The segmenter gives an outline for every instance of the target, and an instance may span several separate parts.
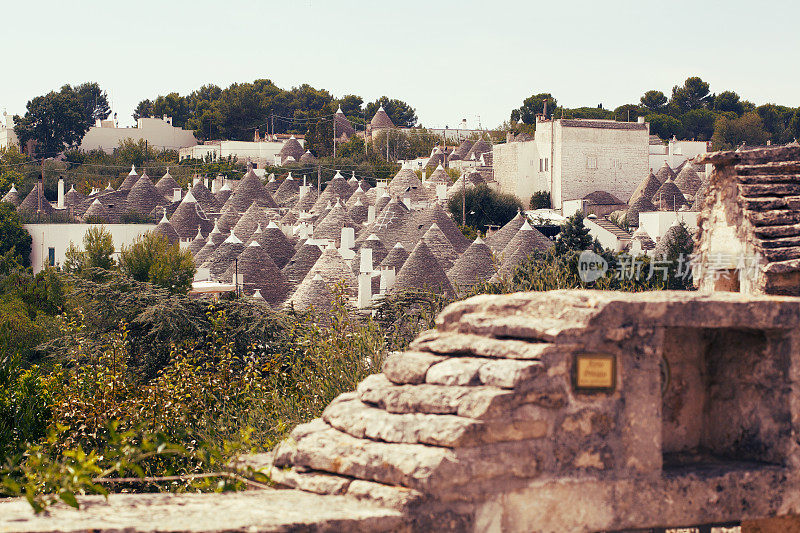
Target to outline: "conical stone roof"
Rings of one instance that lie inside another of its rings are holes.
[[[470,244],[466,238],[452,219],[438,203],[433,203],[424,210],[413,212],[406,225],[403,232],[403,244],[410,248],[414,246],[417,242],[433,224],[437,224],[457,253],[460,254],[464,252]]]
[[[316,203],[318,198],[318,193],[316,188],[310,188],[295,204],[292,209],[298,212],[310,212]]]
[[[170,222],[181,239],[189,239],[195,236],[198,226],[204,235],[208,235],[213,228],[213,222],[207,218],[199,205],[190,190],[182,200],[173,214]]]
[[[334,117],[334,137],[338,139],[344,135],[349,138],[355,135],[355,131],[350,121],[345,116],[340,106]]]
[[[48,200],[46,199],[41,182],[37,181],[30,192],[20,204],[18,207],[18,211],[26,211],[31,213],[35,213],[39,212],[44,215],[50,215],[54,214],[55,210]],[[39,205],[41,199],[41,206]]]
[[[322,276],[316,275],[311,278],[305,280],[300,284],[287,302],[286,307],[292,307],[300,312],[312,311],[318,316],[323,317],[329,315],[333,307],[334,296]]]
[[[235,278],[238,274],[244,295],[251,296],[258,289],[261,295],[271,306],[276,307],[286,300],[290,288],[283,275],[264,248],[256,240],[244,248],[236,261],[230,264],[223,277],[238,282]]]
[[[230,198],[233,192],[231,185],[226,181],[214,195],[215,198],[221,210],[222,208]]]
[[[491,152],[492,150],[492,145],[488,142],[484,140],[478,140],[473,144],[465,155],[464,159],[471,160],[474,154],[474,159],[479,159],[479,156],[484,153]]]
[[[306,279],[311,278],[318,273],[329,286],[334,287],[343,282],[346,291],[349,296],[356,297],[358,289],[357,279],[336,248],[330,245],[323,250],[322,254],[307,274]]]
[[[335,176],[327,184],[325,188],[319,196],[311,210],[311,212],[317,213],[325,209],[329,202],[332,206],[337,200],[346,201],[352,193],[351,189],[346,180],[338,171]]]
[[[122,191],[125,190],[130,190],[135,184],[140,176],[136,171],[134,165],[132,165],[130,173],[128,174],[119,187],[118,190]]]
[[[377,198],[375,203],[376,209],[376,213],[380,213],[388,204],[392,198],[388,191],[384,191],[384,193],[378,198]]]
[[[275,175],[271,173],[268,178],[265,187],[270,194],[274,196],[278,188],[282,182],[276,179]]]
[[[655,174],[655,178],[656,176],[661,184],[665,183],[667,180],[671,180],[677,177],[675,173],[665,161],[663,165]]]
[[[191,189],[191,193],[199,205],[205,213],[219,213],[222,206],[217,200],[217,199],[205,185],[202,180],[199,180]]]
[[[354,205],[348,209],[348,215],[349,217],[358,228],[367,221],[369,212],[369,207],[362,202],[359,198]]]
[[[231,206],[236,209],[239,213],[244,213],[254,202],[258,201],[265,207],[278,208],[277,204],[258,177],[251,168],[240,181],[234,192],[225,203],[225,206]]]
[[[98,222],[109,223],[113,220],[110,212],[106,207],[99,199],[95,199],[90,205],[88,209],[84,212],[83,217],[84,221],[88,220],[94,223]]]
[[[480,172],[475,171],[473,172],[468,172],[459,177],[448,190],[447,195],[448,200],[452,200],[453,198],[461,195],[462,191],[471,189],[480,185],[487,185]]]
[[[292,177],[290,172],[287,177],[281,182],[274,195],[274,199],[277,204],[282,207],[289,207],[298,201],[301,183],[300,181]]]
[[[649,200],[657,192],[661,185],[661,183],[653,173],[650,173],[636,188],[628,201],[628,205],[631,205],[641,198],[645,198]]]
[[[231,280],[225,279],[225,273],[228,268],[245,248],[244,243],[232,233],[228,238],[220,244],[203,264],[202,267],[209,269],[211,279],[222,282],[230,282]]]
[[[430,251],[439,262],[445,272],[450,269],[458,258],[458,254],[438,225],[434,222],[422,238]]]
[[[347,227],[357,229],[357,226],[350,218],[345,207],[341,202],[337,201],[336,205],[327,213],[323,219],[319,221],[314,229],[313,236],[316,239],[323,239],[333,241],[338,248],[341,243],[341,233],[343,228]]]
[[[13,183],[10,189],[3,197],[2,202],[10,203],[15,206],[19,206],[22,201],[18,192]]]
[[[69,191],[65,195],[65,207],[75,207],[83,203],[87,198],[75,189],[73,184]]]
[[[300,158],[299,163],[306,165],[311,165],[316,164],[317,158],[307,149]]]
[[[190,253],[195,257],[206,244],[207,240],[202,234],[202,233],[198,227],[198,231],[195,237],[192,241],[187,248]]]
[[[285,267],[295,254],[295,248],[274,221],[270,221],[265,227],[260,226],[252,236],[252,241],[258,242],[261,247],[268,253],[279,269]]]
[[[166,207],[170,202],[155,188],[145,170],[127,194],[127,207],[129,211],[137,213],[141,215],[150,215],[156,207]]]
[[[303,281],[308,273],[322,254],[321,248],[314,241],[310,242],[306,241],[291,258],[289,262],[283,267],[282,271],[285,277],[290,284],[297,284]]]
[[[677,176],[674,181],[675,184],[682,193],[687,197],[693,197],[702,185],[702,180],[692,164],[686,164]]]
[[[220,231],[216,223],[212,231],[208,236],[206,240],[206,244],[195,255],[195,265],[200,268],[210,257],[220,244],[225,240],[226,236],[222,233]]]
[[[469,152],[475,142],[474,140],[463,140],[459,145],[453,152],[450,157],[451,160],[463,160]]]
[[[370,122],[371,129],[382,129],[395,128],[395,125],[381,105]]]
[[[654,257],[659,258],[664,258],[668,255],[670,246],[678,239],[678,237],[683,230],[677,218],[657,243],[654,249]]]
[[[691,207],[691,211],[701,211],[704,204],[709,191],[709,180],[705,179],[702,184],[694,196],[694,199]]]
[[[169,174],[169,167],[163,177],[155,184],[155,187],[158,192],[172,201],[175,188],[176,189],[180,189],[180,186],[173,177]]]
[[[525,222],[526,220],[522,213],[518,213],[515,217],[501,228],[486,238],[486,243],[495,254],[500,254],[503,250],[514,237]]]
[[[264,207],[260,202],[254,202],[241,216],[231,231],[243,242],[247,242],[259,226],[266,226],[269,222],[270,218],[268,214],[268,208]]]
[[[372,258],[373,270],[377,270],[384,259],[388,256],[389,252],[377,235],[371,233],[361,244],[351,264],[352,269],[355,274],[358,274],[360,270],[361,250],[366,249],[372,250]]]
[[[449,279],[454,288],[462,292],[470,289],[476,284],[488,280],[494,275],[496,268],[494,255],[489,247],[484,240],[478,237],[456,261],[453,266],[447,273]]]
[[[164,214],[161,220],[157,226],[151,231],[156,234],[161,235],[167,238],[169,244],[174,244],[180,242],[180,236]]]
[[[656,244],[650,236],[644,229],[640,227],[632,234],[631,241],[631,245],[638,243],[642,250],[642,251],[646,252],[655,248]]]
[[[401,196],[411,189],[422,188],[422,183],[413,170],[406,168],[402,168],[393,178],[389,183],[389,192],[394,196]]]
[[[351,195],[345,203],[345,206],[349,209],[359,200],[365,205],[368,203],[365,190],[361,188],[360,184]]]
[[[386,246],[392,246],[403,239],[404,228],[409,216],[409,210],[400,202],[396,198],[392,198],[383,210],[377,215],[375,220],[368,229],[369,233],[375,233]]]
[[[398,242],[389,252],[388,254],[380,264],[380,269],[388,269],[393,268],[397,273],[402,268],[409,256],[408,251],[404,248],[402,244]]]
[[[633,227],[639,227],[639,216],[641,212],[648,212],[657,211],[656,206],[648,199],[644,197],[641,197],[630,205],[626,213],[626,224]]]
[[[305,151],[304,149],[297,139],[293,135],[286,141],[285,141],[279,153],[280,157],[284,160],[289,157],[293,157],[295,161],[299,161]]]
[[[396,294],[411,290],[427,289],[437,294],[443,294],[447,296],[454,296],[455,292],[444,270],[439,262],[423,240],[418,243],[397,274],[394,284],[389,291]]]
[[[506,246],[501,253],[501,258],[503,264],[521,248],[524,254],[523,258],[535,251],[545,252],[553,246],[553,242],[533,227],[526,221],[525,221],[517,233]]]
[[[685,197],[673,180],[666,180],[654,195],[650,201],[660,210],[676,211],[687,204]]]
[[[227,234],[231,232],[242,215],[234,206],[226,204],[222,209],[219,217],[216,222],[217,225],[221,232]]]

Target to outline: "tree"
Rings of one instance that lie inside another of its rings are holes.
[[[24,227],[18,213],[13,205],[6,203],[0,203],[0,255],[22,266],[30,266],[30,259],[32,239],[30,235]]]
[[[551,207],[551,200],[550,195],[548,191],[538,191],[533,193],[529,203],[530,208],[534,210],[539,209],[546,209]]]
[[[547,105],[547,118],[551,117],[557,105],[557,100],[549,93],[540,93],[531,96],[525,99],[521,107],[512,111],[511,116],[511,121],[521,121],[526,124],[535,124],[535,116],[544,114],[545,102]]]
[[[663,114],[656,114],[652,115],[648,115],[644,118],[650,125],[650,132],[665,140],[674,137],[682,138],[684,130],[681,122],[677,119],[671,116]]]
[[[0,148],[0,198],[10,190],[12,184],[15,184],[18,188],[24,183],[25,175],[21,170],[25,169],[22,164],[30,160],[28,157],[20,152],[15,144],[10,144],[8,147]]]
[[[139,102],[136,107],[132,115],[135,121],[141,118],[145,118],[153,116],[153,103],[150,99],[146,99]]]
[[[490,226],[503,226],[522,210],[522,205],[514,195],[497,192],[484,185],[466,189],[466,202],[462,201],[464,194],[459,191],[448,203],[448,208],[456,221],[460,222],[462,218],[462,204],[466,207],[466,225],[477,229],[483,232]]]
[[[635,104],[625,104],[618,107],[613,111],[613,116],[615,120],[620,121],[636,121],[639,115],[644,113],[639,106]]]
[[[732,112],[740,116],[744,111],[744,106],[740,99],[739,95],[735,92],[731,91],[725,91],[714,97],[714,110],[722,112]]]
[[[670,103],[676,107],[680,112],[684,113],[691,110],[706,107],[713,102],[713,96],[710,95],[708,83],[703,81],[700,77],[688,77],[683,86],[674,86],[672,93],[672,98]]]
[[[682,220],[677,228],[674,232],[669,232],[662,238],[667,238],[666,249],[666,254],[662,259],[668,262],[668,273],[664,289],[673,290],[690,290],[693,286],[691,276],[686,276],[680,271],[680,265],[685,263],[692,256],[694,249],[694,241],[691,233],[684,222]]]
[[[584,218],[582,212],[577,212],[569,218],[562,228],[555,245],[555,250],[556,254],[560,255],[572,252],[577,252],[589,249],[593,247],[593,240],[583,222]]]
[[[352,122],[363,124],[364,122],[364,118],[362,110],[363,98],[359,96],[350,94],[352,95],[346,95],[335,101],[336,108],[341,107],[343,114]]]
[[[112,113],[110,108],[106,92],[101,89],[98,83],[94,82],[87,82],[77,86],[74,90],[82,104],[84,117],[89,121],[89,126],[93,126],[96,120],[105,120]]]
[[[384,110],[397,128],[408,128],[416,126],[418,122],[418,118],[414,109],[407,103],[398,99],[390,99],[385,95],[375,101],[367,104],[365,110],[368,123],[382,105]]]
[[[59,92],[52,91],[45,95],[35,97],[27,103],[26,114],[22,117],[15,117],[16,124],[15,131],[22,146],[30,140],[37,142],[36,150],[39,154],[50,157],[57,155],[67,148],[78,144],[88,130],[90,122],[85,115],[86,110],[79,97],[69,85],[64,85]]]
[[[742,144],[751,145],[761,145],[765,144],[768,138],[768,133],[764,130],[762,120],[757,112],[749,112],[735,119],[730,119],[724,116],[719,116],[716,121],[714,134],[712,138],[714,150],[730,149],[734,149]]]
[[[695,109],[688,112],[681,117],[681,121],[683,126],[683,136],[688,139],[693,139],[705,141],[710,140],[713,135],[716,116],[712,111],[705,109]]]
[[[791,132],[795,140],[800,139],[800,108],[798,108],[793,115],[791,122]]]
[[[192,254],[187,250],[181,250],[179,243],[170,244],[165,236],[151,232],[147,232],[137,239],[129,247],[123,247],[120,257],[120,268],[123,273],[137,281],[147,282],[164,287],[174,293],[185,293],[191,286],[192,280],[196,271]]]
[[[650,90],[643,95],[640,100],[641,105],[646,108],[651,112],[655,114],[662,112],[666,106],[668,100],[662,91],[654,90]]]
[[[158,96],[153,104],[153,108],[152,112],[154,116],[159,117],[165,116],[172,117],[173,125],[177,127],[184,127],[189,116],[187,100],[176,92],[172,92],[165,96]]]
[[[83,237],[83,250],[79,249],[71,242],[65,253],[65,259],[64,270],[71,273],[84,274],[90,269],[97,268],[110,271],[115,265],[113,257],[115,250],[111,234],[103,225],[90,227]]]

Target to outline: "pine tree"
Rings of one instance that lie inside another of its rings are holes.
[[[555,245],[556,253],[560,255],[573,251],[581,251],[593,248],[593,239],[589,233],[589,229],[584,226],[582,213],[578,212],[571,216],[563,226]]]

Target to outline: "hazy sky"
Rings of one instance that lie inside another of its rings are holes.
[[[369,100],[385,95],[410,102],[425,126],[452,126],[465,117],[471,126],[495,127],[525,98],[537,92],[552,92],[561,106],[603,105],[608,108],[637,101],[644,91],[655,88],[667,93],[689,75],[701,75],[715,92],[731,89],[757,104],[771,102],[800,107],[800,32],[796,31],[800,5],[780,0],[761,5],[748,1],[548,1],[442,1],[268,0],[98,2],[53,0],[30,2],[2,1],[4,45],[0,106],[11,114],[23,114],[27,100],[71,82],[97,81],[108,93],[123,125],[133,124],[131,114],[138,101],[173,91],[186,94],[208,82],[222,86],[267,77],[283,88],[306,83],[331,91],[335,97],[354,92]]]

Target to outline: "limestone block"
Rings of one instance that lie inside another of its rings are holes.
[[[486,363],[486,359],[460,357],[458,358],[450,358],[435,364],[429,368],[425,378],[426,383],[446,385],[470,385],[479,383],[478,374],[480,367]]]
[[[514,388],[521,384],[529,381],[533,379],[544,371],[544,366],[537,361],[529,362],[525,361],[505,360],[500,360],[496,361],[489,361],[482,365],[479,370],[479,377],[481,382],[486,385],[504,388]]]
[[[355,479],[349,484],[346,495],[355,499],[399,510],[404,510],[423,499],[423,494],[415,490],[400,486],[393,486],[367,481]]]
[[[387,357],[384,363],[383,372],[389,380],[399,384],[412,383],[421,383],[425,381],[425,377],[428,370],[431,366],[443,360],[443,357],[419,352],[394,352]]]
[[[352,480],[349,478],[322,473],[312,472],[300,472],[294,469],[271,467],[269,474],[271,480],[280,486],[298,489],[319,494],[328,494],[337,495],[344,494],[347,490]]]
[[[462,334],[432,330],[427,332],[411,343],[410,347],[415,350],[432,352],[437,354],[456,355],[464,354],[485,357],[515,359],[540,359],[544,354],[559,351],[555,345],[548,343],[536,343],[507,339],[496,339],[483,336],[468,334]]]

